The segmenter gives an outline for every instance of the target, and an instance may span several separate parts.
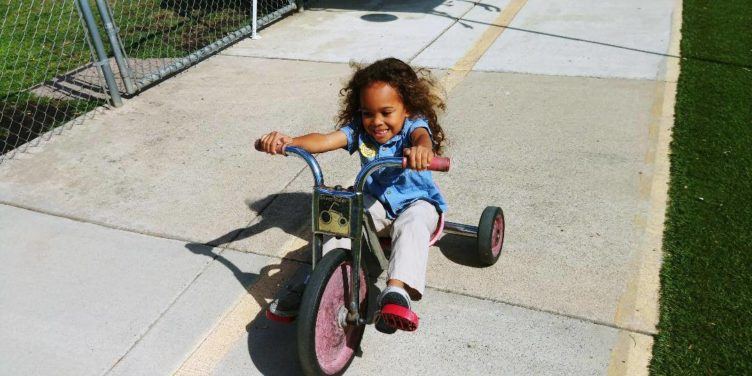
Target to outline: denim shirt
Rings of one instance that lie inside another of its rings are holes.
[[[395,218],[412,203],[418,200],[424,200],[434,205],[439,213],[445,212],[447,208],[446,203],[434,181],[430,171],[417,171],[392,167],[378,170],[368,177],[364,188],[365,192],[377,198],[384,206],[389,218]],[[402,157],[404,148],[412,147],[412,142],[410,136],[416,128],[425,128],[431,134],[428,124],[424,118],[411,119],[407,118],[404,123],[401,132],[393,137],[383,145],[379,145],[374,139],[363,130],[360,121],[343,126],[340,130],[346,135],[348,141],[346,149],[352,154],[358,151],[362,166],[377,158],[390,157]]]

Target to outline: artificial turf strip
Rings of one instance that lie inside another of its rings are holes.
[[[713,374],[752,375],[752,31],[752,3],[748,0],[683,0],[682,56],[671,148],[671,175],[664,242],[664,258],[662,267],[659,332],[655,339],[650,370],[653,375]]]

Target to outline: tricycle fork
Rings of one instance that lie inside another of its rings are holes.
[[[359,305],[360,299],[360,274],[362,266],[361,263],[361,253],[363,246],[362,242],[363,234],[363,196],[361,192],[356,193],[353,220],[358,221],[354,225],[354,232],[351,238],[351,253],[353,260],[353,271],[350,275],[352,288],[350,304],[348,308],[347,321],[352,322],[358,325],[366,325],[366,319],[360,316],[360,309]],[[366,275],[368,279],[367,270],[363,270]]]

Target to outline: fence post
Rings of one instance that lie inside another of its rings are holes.
[[[105,0],[97,0],[96,3],[100,13],[101,18],[108,36],[109,42],[112,47],[113,53],[125,87],[128,94],[135,94],[135,88],[130,74],[130,70],[125,57],[123,51],[118,35],[118,31],[115,25],[112,17],[109,11],[109,7]]]
[[[120,96],[117,85],[115,81],[113,73],[109,64],[109,60],[105,52],[101,38],[90,7],[87,0],[76,0],[78,7],[82,14],[96,53],[98,61],[94,63],[100,66],[108,88],[113,105],[116,107],[122,106],[122,99]]]
[[[251,39],[258,39],[262,38],[257,34],[257,0],[253,0],[252,3],[252,32]]]

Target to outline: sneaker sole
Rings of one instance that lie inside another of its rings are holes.
[[[296,316],[280,316],[275,314],[269,310],[267,308],[266,313],[266,318],[272,321],[288,324],[294,322],[296,318]]]
[[[394,328],[405,331],[414,331],[418,328],[419,318],[413,311],[405,307],[395,304],[387,304],[382,307],[380,314],[385,323]]]

